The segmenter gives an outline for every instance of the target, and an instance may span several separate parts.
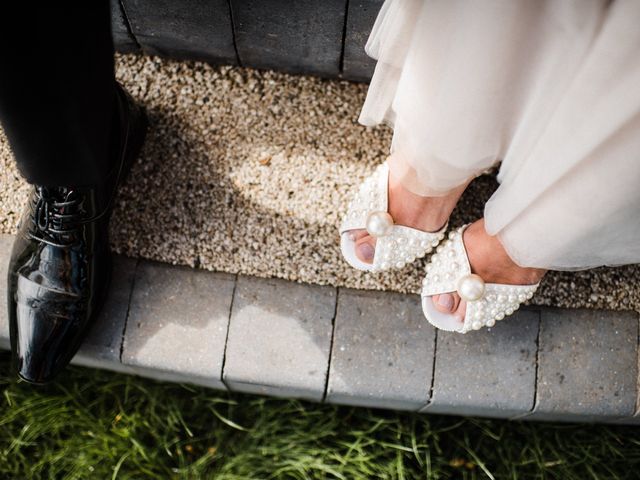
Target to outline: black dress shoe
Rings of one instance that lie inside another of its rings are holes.
[[[142,146],[147,126],[145,112],[118,86],[119,126],[112,139],[113,167],[104,183],[93,188],[51,187],[34,186],[21,220],[18,234],[13,246],[9,269],[8,289],[10,332],[14,366],[19,376],[29,382],[41,384],[51,381],[72,359],[93,323],[106,295],[111,274],[111,261],[108,238],[108,226],[117,188],[128,172]]]

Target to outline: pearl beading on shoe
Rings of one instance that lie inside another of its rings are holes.
[[[350,203],[346,214],[340,226],[340,234],[349,231],[359,229],[365,229],[372,235],[376,237],[376,246],[371,271],[382,271],[392,269],[399,269],[431,252],[445,237],[446,225],[439,231],[434,233],[426,232],[400,225],[395,225],[392,217],[388,212],[388,201],[387,197],[389,170],[386,162],[377,167],[373,174],[362,183],[358,192]]]
[[[431,256],[430,262],[426,267],[426,274],[422,284],[421,297],[431,297],[438,294],[456,292],[467,301],[466,313],[464,322],[457,331],[463,333],[485,327],[491,327],[518,309],[520,305],[532,297],[539,285],[509,285],[485,283],[479,275],[472,274],[467,255],[462,238],[462,234],[467,224],[456,231],[451,232],[447,241],[438,247],[436,253]]]

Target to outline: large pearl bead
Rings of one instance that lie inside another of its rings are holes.
[[[483,297],[485,289],[485,283],[481,277],[475,274],[470,274],[461,278],[458,284],[457,291],[461,298],[467,301],[477,301]]]
[[[376,211],[369,214],[366,221],[366,229],[369,234],[375,237],[382,237],[391,233],[394,223],[390,214],[382,211]]]

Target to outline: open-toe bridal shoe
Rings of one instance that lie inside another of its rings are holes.
[[[399,269],[431,252],[440,242],[444,237],[448,224],[436,232],[426,232],[409,227],[395,224],[393,219],[388,212],[388,187],[389,169],[386,162],[377,167],[374,173],[364,181],[355,197],[350,204],[347,213],[340,226],[341,246],[342,253],[346,261],[354,268],[366,271],[381,271],[393,269]],[[351,231],[364,229],[376,239],[375,251],[372,263],[366,263],[358,258],[355,251],[356,243],[351,237]]]
[[[439,246],[426,268],[427,272],[423,281],[421,296],[423,312],[428,321],[439,329],[464,333],[484,327],[491,327],[518,309],[522,303],[531,298],[538,287],[539,283],[531,285],[512,285],[487,283],[478,275],[472,273],[466,250],[463,241],[463,233],[468,224],[450,233],[448,239]],[[444,313],[437,310],[432,297],[445,293],[457,293],[466,303],[466,310],[464,321],[453,314]]]

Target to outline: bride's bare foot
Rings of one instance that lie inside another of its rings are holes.
[[[464,231],[463,238],[472,271],[480,276],[488,283],[497,283],[511,285],[530,285],[539,282],[547,270],[531,268],[524,268],[515,264],[507,254],[498,238],[487,234],[484,225],[484,219],[480,219],[471,225]],[[447,293],[433,296],[433,302],[437,310],[443,313],[448,313],[456,315],[463,322],[466,309],[466,302],[462,300],[457,293]]]
[[[436,232],[444,226],[468,183],[443,196],[433,197],[426,197],[415,194],[404,188],[397,180],[389,176],[388,211],[396,224],[410,227],[427,232]],[[375,251],[376,239],[365,230],[353,230],[350,234],[351,238],[355,243],[355,254],[361,261],[372,264]]]

